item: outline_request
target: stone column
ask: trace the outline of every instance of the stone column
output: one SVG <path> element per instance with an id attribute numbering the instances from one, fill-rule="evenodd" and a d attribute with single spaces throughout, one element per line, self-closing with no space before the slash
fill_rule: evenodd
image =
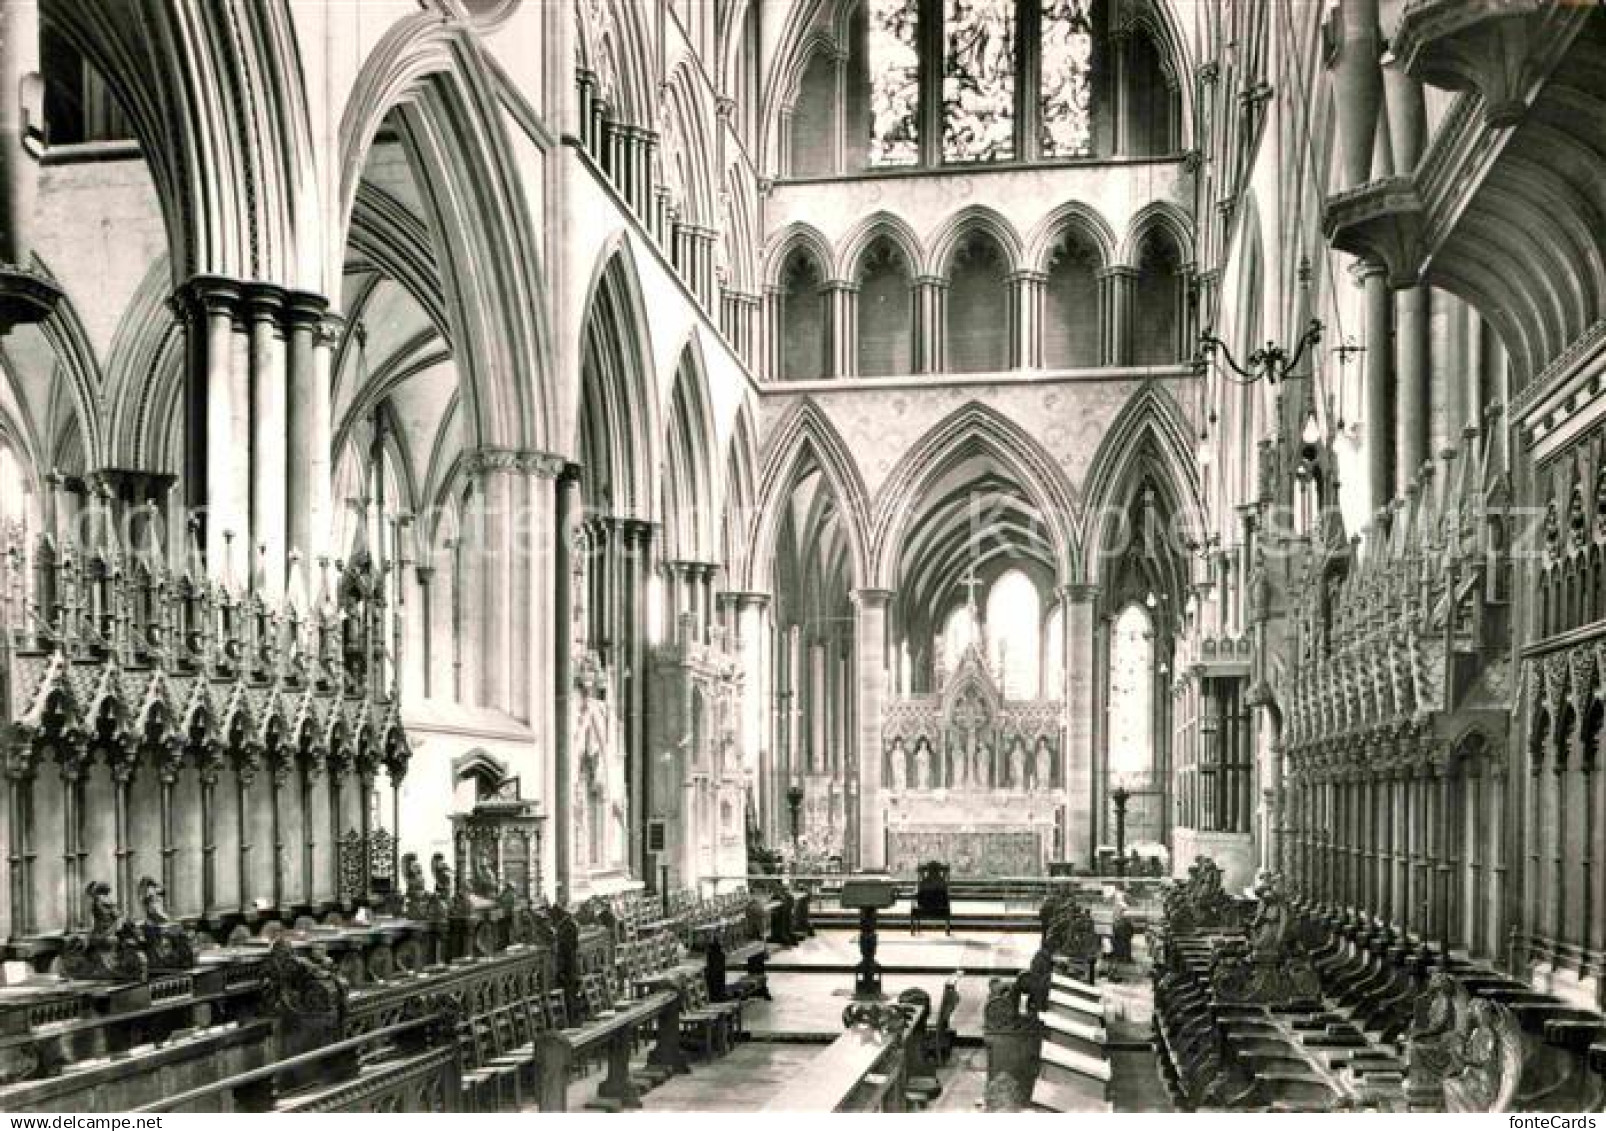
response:
<path id="1" fill-rule="evenodd" d="M 1585 763 L 1584 781 L 1585 837 L 1587 860 L 1585 870 L 1583 920 L 1587 932 L 1580 945 L 1586 954 L 1593 949 L 1597 957 L 1593 973 L 1599 983 L 1606 989 L 1606 924 L 1602 921 L 1606 916 L 1606 773 L 1599 765 L 1598 750 L 1593 758 Z"/>
<path id="2" fill-rule="evenodd" d="M 572 876 L 571 756 L 573 671 L 571 549 L 573 530 L 578 519 L 580 467 L 566 463 L 556 477 L 553 491 L 554 503 L 552 541 L 554 549 L 551 576 L 554 632 L 552 642 L 552 692 L 555 709 L 550 732 L 552 772 L 548 784 L 552 820 L 548 835 L 555 902 L 567 902 Z"/>
<path id="3" fill-rule="evenodd" d="M 1113 136 L 1112 156 L 1128 155 L 1131 150 L 1131 92 L 1129 86 L 1131 29 L 1123 25 L 1111 28 L 1109 41 L 1110 45 L 1111 76 L 1110 91 L 1112 104 Z"/>
<path id="4" fill-rule="evenodd" d="M 627 778 L 631 808 L 631 833 L 632 857 L 643 870 L 650 865 L 644 841 L 646 823 L 650 814 L 648 795 L 652 778 L 650 770 L 652 753 L 646 745 L 648 667 L 647 650 L 648 581 L 651 569 L 652 524 L 628 518 L 623 524 L 628 606 L 621 678 L 624 691 Z"/>
<path id="5" fill-rule="evenodd" d="M 1061 587 L 1060 596 L 1064 606 L 1065 690 L 1066 727 L 1060 779 L 1064 783 L 1067 806 L 1065 850 L 1067 859 L 1091 862 L 1097 842 L 1093 805 L 1096 784 L 1094 770 L 1094 645 L 1097 587 L 1089 584 L 1072 584 Z"/>
<path id="6" fill-rule="evenodd" d="M 1342 163 L 1345 189 L 1357 186 L 1369 180 L 1382 91 L 1382 75 L 1380 66 L 1381 40 L 1378 24 L 1378 0 L 1341 0 L 1338 23 L 1340 40 L 1336 65 L 1335 88 Z"/>
<path id="7" fill-rule="evenodd" d="M 828 374 L 835 377 L 849 377 L 857 375 L 857 327 L 859 286 L 843 281 L 832 281 L 825 286 L 824 291 L 828 315 L 829 339 Z"/>
<path id="8" fill-rule="evenodd" d="M 1510 851 L 1507 841 L 1509 824 L 1507 810 L 1508 800 L 1507 791 L 1509 779 L 1499 759 L 1491 758 L 1488 764 L 1490 789 L 1489 812 L 1491 824 L 1488 840 L 1491 878 L 1490 898 L 1483 912 L 1485 922 L 1490 925 L 1489 954 L 1494 959 L 1506 954 L 1507 940 L 1504 929 L 1508 919 L 1507 905 L 1509 888 L 1508 876 Z"/>
<path id="9" fill-rule="evenodd" d="M 1042 363 L 1042 312 L 1047 276 L 1045 272 L 1023 269 L 1011 275 L 1013 322 L 1011 336 L 1010 368 L 1040 369 Z"/>
<path id="10" fill-rule="evenodd" d="M 886 696 L 886 615 L 891 593 L 885 590 L 863 588 L 854 591 L 856 675 L 858 689 L 857 750 L 859 868 L 878 869 L 885 867 L 885 837 L 882 807 L 882 738 L 884 707 Z"/>
<path id="11" fill-rule="evenodd" d="M 946 280 L 936 276 L 920 276 L 915 279 L 914 372 L 926 374 L 943 372 L 945 368 Z"/>
<path id="12" fill-rule="evenodd" d="M 40 71 L 37 5 L 17 2 L 0 4 L 0 88 L 5 94 L 0 99 L 0 262 L 31 271 L 32 237 L 40 162 L 25 147 L 26 125 L 40 126 L 39 121 L 27 122 L 27 110 L 21 97 L 26 79 Z M 33 112 L 42 112 L 43 83 L 35 88 L 41 97 Z M 9 327 L 0 324 L 0 334 Z"/>
<path id="13" fill-rule="evenodd" d="M 1370 510 L 1375 516 L 1394 497 L 1396 465 L 1394 435 L 1395 406 L 1391 344 L 1393 307 L 1382 263 L 1364 262 L 1356 268 L 1365 291 L 1365 424 Z M 1404 477 L 1410 473 L 1402 467 L 1399 474 Z"/>
<path id="14" fill-rule="evenodd" d="M 1131 364 L 1131 312 L 1137 277 L 1137 269 L 1123 265 L 1113 265 L 1099 270 L 1096 274 L 1099 284 L 1101 333 L 1101 364 L 1110 366 Z"/>
<path id="15" fill-rule="evenodd" d="M 327 445 L 327 423 L 330 417 L 328 384 L 317 382 L 317 339 L 328 304 L 321 296 L 297 291 L 287 296 L 285 311 L 288 397 L 286 407 L 286 427 L 289 444 L 285 475 L 286 535 L 289 549 L 301 553 L 304 571 L 314 568 L 316 556 L 327 550 L 314 535 L 314 516 L 319 488 L 314 479 L 319 455 L 327 466 L 329 455 L 316 449 L 321 439 Z"/>
<path id="16" fill-rule="evenodd" d="M 735 593 L 738 623 L 739 649 L 746 677 L 742 689 L 742 736 L 744 769 L 754 793 L 754 808 L 762 821 L 770 812 L 770 793 L 772 786 L 767 772 L 770 755 L 766 732 L 767 708 L 770 694 L 768 664 L 766 659 L 769 633 L 767 613 L 770 599 L 768 594 L 753 592 Z M 773 844 L 777 831 L 765 824 L 764 830 Z"/>
<path id="17" fill-rule="evenodd" d="M 230 570 L 236 579 L 242 578 L 239 546 L 249 540 L 249 460 L 241 455 L 249 452 L 247 373 L 234 374 L 233 326 L 243 296 L 239 285 L 230 279 L 199 275 L 188 282 L 174 300 L 186 322 L 185 506 L 201 518 L 201 541 L 211 572 Z M 236 560 L 226 564 L 227 534 L 232 534 Z"/>
<path id="18" fill-rule="evenodd" d="M 1561 750 L 1553 761 L 1550 772 L 1552 815 L 1551 829 L 1552 857 L 1552 874 L 1550 882 L 1550 905 L 1549 928 L 1553 966 L 1558 965 L 1560 949 L 1567 941 L 1566 876 L 1569 851 L 1577 850 L 1569 843 L 1567 791 L 1568 780 L 1567 755 L 1573 751 Z"/>
<path id="19" fill-rule="evenodd" d="M 801 737 L 801 700 L 803 692 L 803 676 L 801 630 L 800 625 L 794 624 L 787 629 L 787 685 L 786 708 L 787 749 L 785 772 L 787 785 L 800 778 L 803 772 Z"/>
<path id="20" fill-rule="evenodd" d="M 1428 405 L 1430 378 L 1428 370 L 1428 286 L 1421 285 L 1399 292 L 1395 299 L 1395 335 L 1396 369 L 1395 384 L 1398 396 L 1396 494 L 1401 493 L 1427 462 L 1430 424 Z"/>
<path id="21" fill-rule="evenodd" d="M 828 767 L 826 761 L 828 742 L 826 715 L 826 649 L 823 642 L 817 640 L 809 646 L 810 749 L 809 754 L 810 771 L 818 775 Z"/>
<path id="22" fill-rule="evenodd" d="M 288 404 L 284 324 L 281 320 L 287 295 L 279 288 L 264 284 L 250 284 L 244 291 L 244 309 L 249 329 L 249 370 L 248 385 L 251 446 L 248 451 L 251 544 L 245 548 L 250 581 L 275 601 L 284 591 L 287 546 Z M 262 576 L 256 576 L 259 557 Z"/>
<path id="23" fill-rule="evenodd" d="M 784 288 L 774 285 L 769 285 L 764 288 L 763 303 L 762 352 L 763 363 L 760 367 L 761 374 L 772 380 L 779 380 L 783 374 L 782 359 L 784 340 L 782 330 L 782 318 L 784 298 Z"/>

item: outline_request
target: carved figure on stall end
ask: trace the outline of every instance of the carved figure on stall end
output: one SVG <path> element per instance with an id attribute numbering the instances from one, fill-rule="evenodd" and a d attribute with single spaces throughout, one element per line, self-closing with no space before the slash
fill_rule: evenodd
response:
<path id="1" fill-rule="evenodd" d="M 408 919 L 423 920 L 431 918 L 428 905 L 429 894 L 423 868 L 416 853 L 409 852 L 402 856 L 402 871 L 404 888 L 403 897 L 403 913 Z"/>
<path id="2" fill-rule="evenodd" d="M 1162 898 L 1167 932 L 1175 936 L 1201 930 L 1235 929 L 1239 922 L 1236 904 L 1223 890 L 1220 869 L 1210 857 L 1199 856 L 1190 867 L 1187 878 L 1169 887 Z"/>
<path id="3" fill-rule="evenodd" d="M 1527 1056 L 1520 1025 L 1506 1005 L 1486 999 L 1473 999 L 1463 985 L 1441 968 L 1431 975 L 1418 1003 L 1407 1041 L 1405 1092 L 1410 1111 L 1495 1112 L 1510 1110 Z"/>
<path id="4" fill-rule="evenodd" d="M 147 978 L 148 962 L 139 944 L 138 932 L 126 920 L 115 902 L 110 884 L 101 880 L 90 881 L 85 890 L 86 911 L 91 924 L 89 932 L 68 935 L 59 962 L 59 971 L 67 979 L 80 980 L 139 982 Z"/>
<path id="5" fill-rule="evenodd" d="M 452 869 L 441 852 L 433 853 L 431 861 L 431 871 L 435 884 L 434 891 L 425 889 L 421 865 L 418 869 L 419 899 L 416 917 L 428 921 L 441 921 L 448 918 L 454 887 Z"/>
<path id="6" fill-rule="evenodd" d="M 892 742 L 889 753 L 891 788 L 896 791 L 901 792 L 908 789 L 908 760 L 902 737 L 895 737 Z"/>
<path id="7" fill-rule="evenodd" d="M 168 916 L 165 906 L 165 887 L 157 880 L 148 876 L 141 879 L 138 886 L 145 918 L 140 927 L 142 945 L 149 969 L 155 971 L 178 971 L 192 969 L 195 964 L 195 939 L 185 927 Z"/>
<path id="8" fill-rule="evenodd" d="M 1047 790 L 1053 787 L 1052 755 L 1047 738 L 1040 735 L 1036 741 L 1034 751 L 1034 783 L 1036 789 Z"/>
<path id="9" fill-rule="evenodd" d="M 1290 932 L 1290 921 L 1277 875 L 1262 872 L 1254 891 L 1260 903 L 1250 926 L 1247 951 L 1241 942 L 1218 951 L 1210 982 L 1218 1001 L 1229 1004 L 1247 1004 L 1283 1007 L 1321 1000 L 1320 981 L 1314 966 Z"/>
<path id="10" fill-rule="evenodd" d="M 264 1010 L 284 1020 L 333 1034 L 341 1033 L 347 1003 L 348 986 L 322 947 L 312 947 L 305 955 L 296 951 L 287 935 L 280 935 L 272 944 L 262 966 Z"/>

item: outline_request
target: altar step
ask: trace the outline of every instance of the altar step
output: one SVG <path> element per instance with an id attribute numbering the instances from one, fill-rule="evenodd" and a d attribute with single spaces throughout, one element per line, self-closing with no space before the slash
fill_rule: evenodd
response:
<path id="1" fill-rule="evenodd" d="M 1037 912 L 1023 908 L 1020 912 L 956 912 L 951 918 L 952 930 L 969 932 L 984 931 L 1003 933 L 1040 933 L 1041 925 Z M 827 908 L 810 910 L 810 923 L 817 928 L 859 930 L 858 911 Z M 908 934 L 909 930 L 909 916 L 907 910 L 895 909 L 879 915 L 878 929 L 884 932 Z M 920 926 L 920 936 L 940 937 L 946 929 L 945 922 L 923 919 Z"/>

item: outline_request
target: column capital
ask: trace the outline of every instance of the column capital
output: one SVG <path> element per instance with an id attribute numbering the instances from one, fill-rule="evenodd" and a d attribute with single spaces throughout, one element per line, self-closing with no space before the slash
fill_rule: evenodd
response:
<path id="1" fill-rule="evenodd" d="M 249 321 L 279 324 L 287 310 L 288 294 L 285 289 L 271 283 L 253 282 L 245 285 L 242 289 L 245 312 Z"/>
<path id="2" fill-rule="evenodd" d="M 768 607 L 772 599 L 770 594 L 756 591 L 727 590 L 726 595 L 734 598 L 740 609 L 744 610 L 752 608 L 761 609 Z"/>
<path id="3" fill-rule="evenodd" d="M 246 285 L 235 279 L 213 275 L 197 275 L 191 277 L 175 291 L 170 301 L 173 311 L 180 317 L 190 314 L 205 315 L 226 313 L 232 315 L 236 313 Z"/>
<path id="4" fill-rule="evenodd" d="M 893 590 L 877 588 L 859 588 L 853 590 L 850 596 L 855 605 L 861 610 L 884 610 L 893 596 Z"/>
<path id="5" fill-rule="evenodd" d="M 550 479 L 577 480 L 579 476 L 579 466 L 569 462 L 559 455 L 535 450 L 492 447 L 483 447 L 467 454 L 464 459 L 465 474 L 473 476 L 495 471 L 508 471 L 534 475 L 540 478 Z"/>
<path id="6" fill-rule="evenodd" d="M 284 294 L 284 316 L 287 327 L 292 329 L 307 328 L 314 328 L 321 322 L 329 308 L 329 301 L 323 296 L 313 292 L 290 290 Z"/>
<path id="7" fill-rule="evenodd" d="M 1351 276 L 1357 286 L 1364 285 L 1369 278 L 1376 276 L 1385 276 L 1387 272 L 1386 264 L 1374 259 L 1361 259 L 1351 264 L 1348 269 Z"/>
<path id="8" fill-rule="evenodd" d="M 1095 270 L 1095 276 L 1100 279 L 1135 279 L 1139 273 L 1136 267 L 1123 264 L 1113 264 Z"/>
<path id="9" fill-rule="evenodd" d="M 651 542 L 654 529 L 654 524 L 646 520 L 634 518 L 625 518 L 623 522 L 623 530 L 627 541 L 643 546 Z"/>
<path id="10" fill-rule="evenodd" d="M 1064 601 L 1072 603 L 1089 603 L 1097 599 L 1100 593 L 1100 587 L 1097 583 L 1081 582 L 1074 582 L 1060 585 L 1056 587 L 1056 591 Z"/>
<path id="11" fill-rule="evenodd" d="M 1045 284 L 1048 279 L 1048 273 L 1034 268 L 1022 268 L 1015 271 L 1008 276 L 1010 282 L 1017 285 L 1024 284 Z"/>
<path id="12" fill-rule="evenodd" d="M 348 321 L 345 315 L 338 311 L 326 308 L 313 326 L 314 344 L 320 347 L 329 348 L 338 344 L 348 330 Z"/>
<path id="13" fill-rule="evenodd" d="M 919 275 L 914 278 L 913 283 L 917 288 L 922 287 L 943 290 L 949 286 L 948 280 L 942 276 L 930 275 Z"/>

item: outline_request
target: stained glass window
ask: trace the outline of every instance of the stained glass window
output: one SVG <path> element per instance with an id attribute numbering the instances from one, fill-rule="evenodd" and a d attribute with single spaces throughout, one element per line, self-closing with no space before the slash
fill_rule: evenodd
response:
<path id="1" fill-rule="evenodd" d="M 1109 711 L 1109 766 L 1112 774 L 1133 775 L 1150 772 L 1153 764 L 1153 663 L 1154 653 L 1152 620 L 1140 605 L 1131 604 L 1116 618 L 1110 637 Z"/>
<path id="2" fill-rule="evenodd" d="M 1002 673 L 1003 690 L 1007 698 L 1033 699 L 1040 692 L 1041 602 L 1036 588 L 1022 571 L 1012 570 L 1001 576 L 990 591 L 987 602 L 988 643 L 994 668 Z"/>
<path id="3" fill-rule="evenodd" d="M 1015 86 L 1015 0 L 946 0 L 944 30 L 945 49 L 942 94 L 944 118 L 943 155 L 945 161 L 968 162 L 1007 160 L 1014 156 Z"/>
<path id="4" fill-rule="evenodd" d="M 917 0 L 868 0 L 869 20 L 870 130 L 869 165 L 879 167 L 914 165 L 919 155 L 917 117 L 920 87 L 920 64 L 917 40 Z"/>
<path id="5" fill-rule="evenodd" d="M 1091 82 L 1092 32 L 1088 9 L 1090 0 L 1041 0 L 1041 84 L 1039 94 L 1042 154 L 1046 157 L 1087 156 L 1092 150 Z"/>

